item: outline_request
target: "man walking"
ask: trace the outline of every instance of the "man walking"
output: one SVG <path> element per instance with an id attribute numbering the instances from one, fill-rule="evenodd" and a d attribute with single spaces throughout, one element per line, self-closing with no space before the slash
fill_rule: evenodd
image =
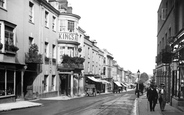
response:
<path id="1" fill-rule="evenodd" d="M 147 96 L 150 106 L 150 111 L 156 111 L 154 110 L 157 102 L 158 97 L 158 93 L 157 93 L 156 89 L 152 83 L 150 86 L 150 87 L 147 92 Z"/>
<path id="2" fill-rule="evenodd" d="M 166 94 L 165 85 L 163 84 L 160 85 L 161 89 L 159 91 L 159 100 L 161 112 L 162 110 L 163 112 L 166 104 Z"/>

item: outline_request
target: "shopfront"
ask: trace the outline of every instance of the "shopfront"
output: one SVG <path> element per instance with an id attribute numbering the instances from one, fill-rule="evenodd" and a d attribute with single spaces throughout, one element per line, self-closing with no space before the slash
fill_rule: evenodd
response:
<path id="1" fill-rule="evenodd" d="M 17 98 L 21 98 L 23 92 L 21 90 L 21 70 L 18 70 L 22 68 L 19 68 L 23 66 L 12 64 L 10 64 L 0 63 L 0 103 L 12 102 L 16 101 Z"/>

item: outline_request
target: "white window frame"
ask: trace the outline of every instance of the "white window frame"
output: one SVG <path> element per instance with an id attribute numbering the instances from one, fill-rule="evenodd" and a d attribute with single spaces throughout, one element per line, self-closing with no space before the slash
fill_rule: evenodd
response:
<path id="1" fill-rule="evenodd" d="M 29 14 L 29 22 L 34 23 L 34 3 L 33 3 L 29 1 L 29 11 L 30 9 Z M 31 3 L 32 6 L 30 6 Z"/>
<path id="2" fill-rule="evenodd" d="M 52 30 L 55 31 L 56 31 L 56 16 L 53 16 L 52 19 Z"/>
<path id="3" fill-rule="evenodd" d="M 7 0 L 0 0 L 0 1 L 4 3 L 2 4 L 4 5 L 0 6 L 0 8 L 6 9 L 6 4 L 7 6 L 6 2 L 7 4 Z"/>
<path id="4" fill-rule="evenodd" d="M 45 27 L 49 28 L 49 12 L 45 10 Z"/>

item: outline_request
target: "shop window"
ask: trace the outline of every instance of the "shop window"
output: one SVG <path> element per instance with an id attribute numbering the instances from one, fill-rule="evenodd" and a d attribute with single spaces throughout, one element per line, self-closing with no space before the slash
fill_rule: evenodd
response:
<path id="1" fill-rule="evenodd" d="M 68 20 L 68 31 L 70 32 L 74 32 L 74 21 Z"/>
<path id="2" fill-rule="evenodd" d="M 29 2 L 29 22 L 33 23 L 34 21 L 34 4 L 31 2 Z"/>
<path id="3" fill-rule="evenodd" d="M 14 85 L 15 81 L 14 80 L 14 71 L 7 71 L 6 74 L 7 72 L 7 77 L 5 77 L 5 71 L 4 70 L 0 70 L 0 98 L 1 96 L 14 95 L 14 88 L 15 90 Z"/>
<path id="4" fill-rule="evenodd" d="M 0 96 L 5 96 L 5 71 L 4 70 L 0 70 Z"/>
<path id="5" fill-rule="evenodd" d="M 14 71 L 7 71 L 7 95 L 11 95 L 14 94 Z"/>

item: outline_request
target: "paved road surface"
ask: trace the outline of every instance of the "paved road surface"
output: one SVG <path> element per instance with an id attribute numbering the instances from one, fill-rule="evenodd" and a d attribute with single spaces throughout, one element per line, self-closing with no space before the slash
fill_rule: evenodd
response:
<path id="1" fill-rule="evenodd" d="M 79 98 L 68 100 L 57 101 L 49 100 L 43 100 L 37 102 L 42 103 L 43 103 L 43 106 L 39 107 L 29 108 L 18 110 L 14 110 L 0 113 L 0 115 L 131 115 L 131 114 L 133 107 L 135 98 L 134 91 L 129 91 L 131 92 L 124 92 L 116 94 L 111 94 L 99 95 L 95 97 L 87 97 Z"/>

